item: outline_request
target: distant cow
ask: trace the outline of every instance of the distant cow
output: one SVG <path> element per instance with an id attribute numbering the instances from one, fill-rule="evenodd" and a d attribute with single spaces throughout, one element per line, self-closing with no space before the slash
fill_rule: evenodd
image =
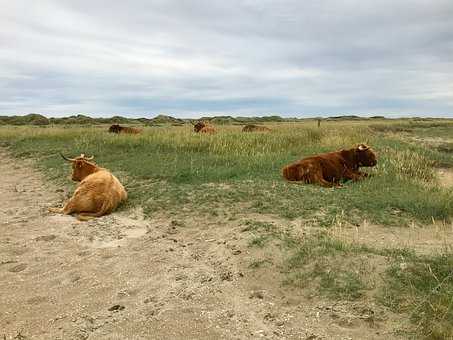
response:
<path id="1" fill-rule="evenodd" d="M 256 131 L 263 132 L 267 132 L 271 131 L 271 129 L 265 126 L 262 126 L 250 124 L 249 125 L 245 125 L 242 130 L 244 132 L 258 132 Z"/>
<path id="2" fill-rule="evenodd" d="M 110 126 L 109 131 L 111 133 L 117 133 L 138 134 L 142 132 L 142 130 L 137 128 L 120 126 L 119 124 L 114 124 Z"/>
<path id="3" fill-rule="evenodd" d="M 207 124 L 206 122 L 200 121 L 195 124 L 194 125 L 194 131 L 198 133 L 207 133 L 212 134 L 216 133 L 216 129 L 211 125 Z"/>
<path id="4" fill-rule="evenodd" d="M 93 157 L 88 158 L 82 155 L 73 159 L 60 155 L 66 160 L 72 163 L 72 180 L 80 182 L 71 198 L 62 208 L 50 208 L 48 211 L 66 214 L 71 214 L 76 213 L 79 220 L 85 220 L 91 217 L 97 217 L 108 214 L 115 210 L 119 204 L 127 199 L 127 193 L 122 185 L 117 178 L 106 169 L 99 167 L 92 161 Z"/>
<path id="5" fill-rule="evenodd" d="M 302 181 L 305 183 L 316 183 L 324 187 L 340 186 L 340 180 L 349 180 L 358 181 L 368 175 L 359 171 L 359 167 L 372 167 L 377 164 L 376 155 L 370 147 L 364 144 L 360 144 L 356 147 L 351 149 L 321 154 L 309 157 L 286 166 L 281 170 L 284 178 L 289 181 Z"/>

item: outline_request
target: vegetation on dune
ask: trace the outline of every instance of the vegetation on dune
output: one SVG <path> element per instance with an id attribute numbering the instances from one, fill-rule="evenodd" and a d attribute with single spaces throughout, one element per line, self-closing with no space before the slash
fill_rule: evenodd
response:
<path id="1" fill-rule="evenodd" d="M 243 202 L 253 211 L 275 214 L 290 218 L 300 217 L 324 225 L 330 225 L 338 214 L 344 214 L 354 224 L 366 218 L 376 223 L 398 225 L 414 221 L 448 220 L 452 214 L 452 193 L 437 185 L 433 166 L 440 163 L 452 162 L 451 155 L 393 138 L 374 134 L 365 124 L 344 124 L 330 121 L 319 128 L 314 124 L 289 123 L 275 125 L 271 133 L 242 134 L 239 126 L 223 126 L 217 135 L 210 136 L 194 134 L 190 125 L 161 128 L 145 128 L 144 133 L 137 136 L 112 135 L 106 132 L 106 127 L 76 128 L 51 127 L 45 128 L 19 127 L 1 128 L 0 139 L 9 143 L 16 154 L 23 157 L 41 158 L 39 164 L 55 178 L 64 178 L 69 169 L 58 155 L 60 151 L 71 156 L 82 153 L 95 155 L 98 163 L 123 176 L 132 199 L 129 204 L 142 204 L 148 213 L 161 209 L 180 211 L 181 206 L 192 207 L 210 212 L 212 206 L 228 205 L 230 209 L 243 209 Z M 379 154 L 378 167 L 366 171 L 372 175 L 369 179 L 355 183 L 349 182 L 341 189 L 327 189 L 314 186 L 286 183 L 281 176 L 281 168 L 288 163 L 312 154 L 351 147 L 360 142 L 368 142 Z"/>
<path id="2" fill-rule="evenodd" d="M 278 265 L 280 270 L 285 276 L 284 284 L 302 289 L 307 297 L 324 297 L 333 300 L 349 300 L 372 299 L 396 313 L 404 313 L 412 323 L 412 327 L 404 326 L 397 331 L 412 338 L 435 339 L 449 339 L 453 337 L 453 254 L 451 249 L 444 249 L 433 255 L 418 255 L 414 250 L 407 248 L 376 248 L 352 242 L 340 241 L 325 231 L 297 238 L 289 232 L 280 230 L 273 224 L 254 221 L 249 221 L 243 230 L 250 233 L 249 246 L 260 248 L 269 247 L 271 243 L 277 244 L 284 254 L 282 262 Z M 251 267 L 257 268 L 274 263 L 272 258 L 262 258 L 250 263 Z M 370 314 L 370 322 L 379 315 Z"/>
<path id="3" fill-rule="evenodd" d="M 453 253 L 448 252 L 443 254 L 432 256 L 417 256 L 409 260 L 403 259 L 395 260 L 387 270 L 385 282 L 379 298 L 382 303 L 397 312 L 405 312 L 416 325 L 415 332 L 420 333 L 427 339 L 453 339 Z"/>
<path id="4" fill-rule="evenodd" d="M 160 114 L 152 118 L 133 118 L 120 116 L 116 116 L 105 118 L 94 118 L 87 114 L 80 114 L 63 117 L 54 117 L 48 118 L 40 113 L 33 113 L 25 115 L 20 115 L 0 116 L 0 125 L 89 125 L 112 124 L 139 124 L 149 126 L 161 126 L 169 124 L 177 126 L 186 123 L 202 120 L 218 125 L 235 125 L 257 123 L 307 122 L 320 119 L 325 122 L 336 121 L 352 121 L 365 122 L 378 121 L 385 122 L 385 124 L 375 124 L 375 130 L 387 130 L 389 126 L 388 122 L 391 121 L 382 116 L 364 117 L 352 115 L 321 118 L 298 118 L 294 117 L 290 118 L 283 117 L 276 115 L 270 115 L 259 117 L 252 117 L 212 116 L 202 117 L 198 119 L 186 119 L 176 118 L 169 115 Z M 398 121 L 405 125 L 410 124 L 411 129 L 418 124 L 426 125 L 426 123 L 433 120 L 429 118 L 421 118 L 417 119 L 403 119 Z M 390 128 L 396 131 L 402 131 L 396 123 Z M 443 125 L 443 121 L 432 124 Z"/>

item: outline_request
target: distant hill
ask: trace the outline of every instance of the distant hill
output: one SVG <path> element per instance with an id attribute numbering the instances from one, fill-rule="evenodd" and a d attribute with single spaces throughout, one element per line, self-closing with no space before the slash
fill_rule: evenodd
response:
<path id="1" fill-rule="evenodd" d="M 60 118 L 51 118 L 49 119 L 50 123 L 55 124 L 79 124 L 83 125 L 88 124 L 96 124 L 95 120 L 92 118 L 88 116 L 80 114 L 77 115 Z"/>
<path id="2" fill-rule="evenodd" d="M 224 125 L 226 125 L 237 124 L 239 121 L 231 116 L 215 116 L 211 117 L 202 117 L 198 119 L 194 119 L 191 121 L 196 121 L 200 120 L 207 121 L 213 124 Z"/>
<path id="3" fill-rule="evenodd" d="M 154 124 L 157 125 L 165 124 L 180 125 L 185 123 L 185 121 L 183 119 L 175 118 L 171 116 L 161 114 L 157 116 L 148 120 L 148 123 L 152 125 Z"/>
<path id="4" fill-rule="evenodd" d="M 202 117 L 198 119 L 192 119 L 192 121 L 196 121 L 201 120 L 207 121 L 213 124 L 225 124 L 240 125 L 252 123 L 280 122 L 286 122 L 301 121 L 305 118 L 283 118 L 276 115 L 271 116 L 253 117 L 240 117 L 224 116 Z"/>
<path id="5" fill-rule="evenodd" d="M 31 113 L 33 114 L 28 114 L 24 116 L 0 116 L 0 125 L 46 125 L 50 124 L 50 120 L 44 116 L 39 114 Z"/>
<path id="6" fill-rule="evenodd" d="M 316 118 L 286 118 L 276 115 L 257 117 L 243 117 L 221 116 L 203 117 L 195 119 L 182 119 L 173 117 L 169 115 L 160 114 L 152 118 L 130 118 L 119 116 L 115 116 L 108 118 L 93 118 L 86 114 L 79 114 L 66 117 L 52 118 L 47 118 L 40 114 L 33 113 L 22 116 L 0 116 L 0 125 L 47 125 L 51 124 L 60 125 L 86 125 L 109 124 L 138 125 L 156 126 L 165 125 L 181 125 L 189 123 L 193 123 L 199 120 L 203 120 L 218 125 L 242 125 L 254 123 L 291 122 L 303 121 L 309 119 L 318 119 Z M 321 119 L 328 120 L 358 120 L 381 119 L 386 119 L 382 116 L 364 117 L 353 115 L 335 116 Z"/>
<path id="7" fill-rule="evenodd" d="M 327 120 L 355 120 L 368 119 L 366 118 L 361 117 L 354 115 L 345 115 L 343 116 L 336 116 L 328 117 Z"/>

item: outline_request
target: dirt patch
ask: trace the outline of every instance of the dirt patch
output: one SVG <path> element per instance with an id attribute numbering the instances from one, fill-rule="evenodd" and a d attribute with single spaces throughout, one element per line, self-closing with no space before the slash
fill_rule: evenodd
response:
<path id="1" fill-rule="evenodd" d="M 282 276 L 274 266 L 251 268 L 250 264 L 262 257 L 269 258 L 278 265 L 279 258 L 271 248 L 255 250 L 248 247 L 248 236 L 243 231 L 244 219 L 257 219 L 261 216 L 242 216 L 232 221 L 189 216 L 183 219 L 162 215 L 145 218 L 140 209 L 124 211 L 87 222 L 80 222 L 70 216 L 47 214 L 47 207 L 61 204 L 64 196 L 60 189 L 46 182 L 30 163 L 14 159 L 0 149 L 0 283 L 0 338 L 49 339 L 320 339 L 384 339 L 397 338 L 393 333 L 395 320 L 379 307 L 366 301 L 351 303 L 337 303 L 316 298 L 309 299 L 299 290 L 282 285 Z M 382 315 L 387 314 L 370 324 L 369 315 Z"/>

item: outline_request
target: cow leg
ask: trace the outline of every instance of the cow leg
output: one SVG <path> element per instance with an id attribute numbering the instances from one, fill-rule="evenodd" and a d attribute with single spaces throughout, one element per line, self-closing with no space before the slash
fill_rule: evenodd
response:
<path id="1" fill-rule="evenodd" d="M 86 221 L 96 217 L 100 217 L 104 215 L 105 213 L 102 211 L 98 211 L 100 212 L 93 212 L 95 213 L 87 212 L 82 212 L 77 215 L 77 219 L 80 221 Z"/>
<path id="2" fill-rule="evenodd" d="M 73 213 L 74 211 L 75 213 L 74 207 L 74 203 L 72 199 L 70 199 L 64 206 L 63 208 L 49 208 L 48 211 L 51 212 L 57 213 L 64 214 L 68 215 Z"/>
<path id="3" fill-rule="evenodd" d="M 335 186 L 335 183 L 325 180 L 321 173 L 317 173 L 311 173 L 308 179 L 310 183 L 316 183 L 324 187 L 331 187 Z"/>
<path id="4" fill-rule="evenodd" d="M 107 214 L 111 213 L 113 209 L 113 205 L 110 199 L 104 199 L 101 206 L 99 210 L 95 212 L 85 211 L 80 211 L 77 217 L 79 220 L 84 221 L 88 220 L 95 217 L 100 217 Z"/>
<path id="5" fill-rule="evenodd" d="M 369 173 L 358 171 L 358 174 L 363 178 L 370 177 L 371 175 Z"/>
<path id="6" fill-rule="evenodd" d="M 49 210 L 47 211 L 54 213 L 63 213 L 63 208 L 59 208 L 51 207 L 47 209 Z"/>
<path id="7" fill-rule="evenodd" d="M 355 172 L 348 169 L 345 169 L 345 171 L 343 175 L 345 179 L 349 179 L 355 181 L 357 181 L 363 178 L 362 174 L 359 172 Z"/>

